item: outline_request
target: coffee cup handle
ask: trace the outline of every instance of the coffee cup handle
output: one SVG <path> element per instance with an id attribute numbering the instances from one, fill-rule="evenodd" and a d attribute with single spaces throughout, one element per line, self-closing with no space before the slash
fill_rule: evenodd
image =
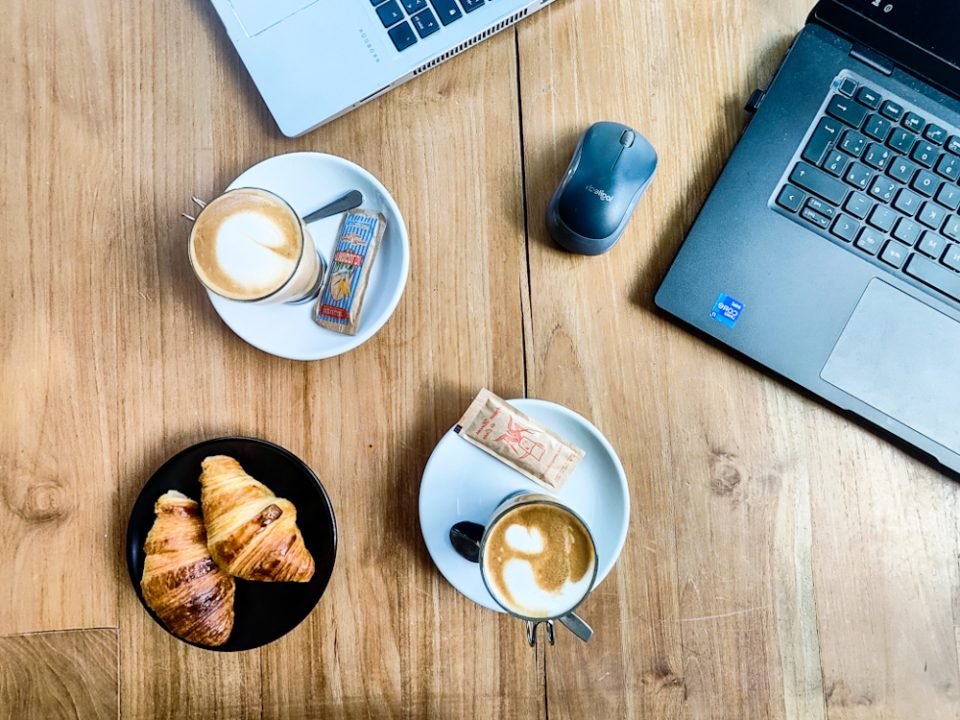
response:
<path id="1" fill-rule="evenodd" d="M 550 645 L 555 645 L 555 635 L 554 624 L 552 620 L 532 621 L 525 621 L 526 635 L 529 646 L 534 649 L 537 645 L 537 630 L 540 625 L 545 625 L 548 641 Z"/>

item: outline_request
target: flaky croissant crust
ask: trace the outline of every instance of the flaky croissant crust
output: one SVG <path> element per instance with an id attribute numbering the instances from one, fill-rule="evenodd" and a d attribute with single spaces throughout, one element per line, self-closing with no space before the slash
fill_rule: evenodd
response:
<path id="1" fill-rule="evenodd" d="M 234 624 L 235 581 L 214 562 L 207 547 L 205 530 L 198 503 L 176 491 L 169 491 L 159 498 L 155 505 L 156 518 L 147 536 L 144 547 L 145 557 L 141 586 L 145 601 L 172 633 L 188 641 L 207 646 L 220 646 L 228 640 Z"/>
<path id="2" fill-rule="evenodd" d="M 210 555 L 229 574 L 248 580 L 308 582 L 314 574 L 314 560 L 307 548 L 296 522 L 296 508 L 290 501 L 276 496 L 269 488 L 246 473 L 236 460 L 227 456 L 213 456 L 202 460 L 201 499 Z"/>

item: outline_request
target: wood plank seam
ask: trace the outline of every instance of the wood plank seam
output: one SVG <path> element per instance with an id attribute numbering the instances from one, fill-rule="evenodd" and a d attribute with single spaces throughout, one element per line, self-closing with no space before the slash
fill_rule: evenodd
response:
<path id="1" fill-rule="evenodd" d="M 523 114 L 523 96 L 519 32 L 515 25 L 513 31 L 516 76 L 517 110 L 516 124 L 518 136 L 522 200 L 521 204 L 523 216 L 523 247 L 525 271 L 520 277 L 521 325 L 521 354 L 523 366 L 523 397 L 529 397 L 529 367 L 527 335 L 533 333 L 532 312 L 530 242 L 530 215 L 526 166 L 526 151 L 524 139 Z M 549 707 L 547 683 L 548 670 L 547 665 L 548 652 L 544 645 L 538 644 L 535 652 L 542 655 L 543 660 L 542 685 L 544 714 L 545 720 L 549 720 Z M 528 323 L 527 313 L 532 313 Z M 524 287 L 524 276 L 527 282 Z"/>
<path id="2" fill-rule="evenodd" d="M 0 634 L 0 639 L 9 638 L 29 637 L 43 635 L 48 635 L 87 631 L 110 630 L 119 632 L 119 626 L 91 626 L 89 627 L 76 627 L 48 630 L 34 630 L 22 632 Z"/>
<path id="3" fill-rule="evenodd" d="M 533 332 L 532 317 L 531 276 L 530 247 L 530 214 L 528 204 L 526 165 L 526 151 L 524 139 L 523 114 L 523 98 L 518 27 L 514 26 L 513 30 L 516 65 L 517 107 L 517 125 L 519 136 L 519 152 L 522 196 L 524 248 L 525 271 L 526 283 L 525 288 L 522 274 L 520 281 L 521 318 L 523 377 L 523 397 L 529 397 L 529 367 L 527 335 Z M 527 317 L 528 312 L 531 316 L 529 324 Z"/>

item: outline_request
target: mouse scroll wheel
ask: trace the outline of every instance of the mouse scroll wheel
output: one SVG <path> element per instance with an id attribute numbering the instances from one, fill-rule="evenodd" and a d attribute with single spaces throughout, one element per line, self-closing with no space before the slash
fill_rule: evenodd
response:
<path id="1" fill-rule="evenodd" d="M 631 130 L 625 130 L 622 134 L 620 138 L 620 143 L 623 147 L 628 148 L 632 147 L 635 141 L 635 133 Z"/>

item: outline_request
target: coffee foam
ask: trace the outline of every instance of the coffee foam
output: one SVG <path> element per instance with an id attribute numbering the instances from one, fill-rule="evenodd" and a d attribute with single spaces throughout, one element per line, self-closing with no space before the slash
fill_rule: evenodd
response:
<path id="1" fill-rule="evenodd" d="M 523 615 L 530 617 L 556 617 L 567 613 L 580 602 L 589 589 L 591 576 L 586 574 L 577 581 L 566 580 L 558 590 L 551 592 L 540 586 L 533 565 L 525 560 L 514 558 L 504 563 L 502 570 L 502 582 L 507 593 L 514 599 L 523 598 L 512 604 L 508 603 L 506 607 L 515 607 Z"/>
<path id="2" fill-rule="evenodd" d="M 593 579 L 596 561 L 594 550 L 587 531 L 575 516 L 558 506 L 546 503 L 522 505 L 506 513 L 491 530 L 484 551 L 484 573 L 491 591 L 500 603 L 520 615 L 535 618 L 557 617 L 571 611 L 588 592 Z"/>
<path id="3" fill-rule="evenodd" d="M 271 294 L 284 285 L 297 269 L 303 244 L 299 219 L 283 202 L 267 193 L 253 189 L 241 189 L 224 194 L 208 205 L 197 220 L 191 238 L 190 251 L 194 267 L 205 284 L 219 294 L 235 299 L 257 299 Z"/>

